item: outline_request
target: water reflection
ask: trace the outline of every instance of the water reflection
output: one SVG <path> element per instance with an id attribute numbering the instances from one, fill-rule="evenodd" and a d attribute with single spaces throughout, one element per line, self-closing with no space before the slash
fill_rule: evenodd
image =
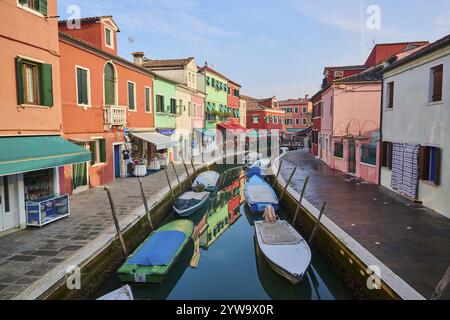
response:
<path id="1" fill-rule="evenodd" d="M 131 285 L 135 299 L 191 299 L 223 299 L 240 300 L 245 299 L 266 300 L 273 299 L 302 300 L 351 298 L 350 294 L 328 265 L 313 253 L 313 262 L 307 276 L 301 284 L 294 286 L 273 271 L 259 251 L 254 239 L 255 232 L 253 224 L 254 219 L 262 219 L 245 210 L 244 188 L 245 184 L 245 175 L 240 167 L 221 171 L 221 184 L 218 192 L 211 196 L 207 205 L 200 211 L 190 217 L 195 226 L 192 239 L 161 286 Z M 114 274 L 95 295 L 95 298 L 123 286 Z M 174 214 L 172 219 L 178 219 Z"/>

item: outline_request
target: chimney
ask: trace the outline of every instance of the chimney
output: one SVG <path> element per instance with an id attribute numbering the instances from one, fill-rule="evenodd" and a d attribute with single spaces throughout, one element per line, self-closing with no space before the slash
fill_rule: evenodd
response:
<path id="1" fill-rule="evenodd" d="M 309 100 L 309 95 L 307 93 L 305 96 L 305 100 L 309 101 L 307 100 Z"/>
<path id="2" fill-rule="evenodd" d="M 143 65 L 144 52 L 134 52 L 132 53 L 133 59 L 134 64 L 141 66 Z"/>

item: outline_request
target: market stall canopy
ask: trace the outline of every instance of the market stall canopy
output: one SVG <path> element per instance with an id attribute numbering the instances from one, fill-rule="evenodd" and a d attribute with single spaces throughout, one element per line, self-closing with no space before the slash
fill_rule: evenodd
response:
<path id="1" fill-rule="evenodd" d="M 174 141 L 169 137 L 156 132 L 130 132 L 131 135 L 135 137 L 146 141 L 151 143 L 155 145 L 157 150 L 161 150 L 176 146 L 178 145 L 178 142 Z"/>
<path id="2" fill-rule="evenodd" d="M 45 169 L 86 162 L 91 161 L 92 157 L 91 152 L 66 140 L 59 136 L 40 136 L 36 137 L 10 137 L 0 138 L 0 150 L 3 150 L 0 154 L 0 176 L 4 175 L 8 175 Z"/>

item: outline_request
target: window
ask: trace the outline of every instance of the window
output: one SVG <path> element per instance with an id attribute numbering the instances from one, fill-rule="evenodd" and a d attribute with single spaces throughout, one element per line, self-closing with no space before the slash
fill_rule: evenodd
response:
<path id="1" fill-rule="evenodd" d="M 377 145 L 375 144 L 363 144 L 361 147 L 361 162 L 367 164 L 372 165 L 376 165 L 377 157 Z"/>
<path id="2" fill-rule="evenodd" d="M 305 107 L 303 107 L 303 114 L 306 114 L 307 112 L 307 108 Z"/>
<path id="3" fill-rule="evenodd" d="M 307 119 L 302 119 L 302 123 L 303 125 L 307 125 Z"/>
<path id="4" fill-rule="evenodd" d="M 99 139 L 89 142 L 90 149 L 92 157 L 91 164 L 92 165 L 101 164 L 106 163 L 106 143 L 105 139 Z"/>
<path id="5" fill-rule="evenodd" d="M 441 166 L 441 149 L 437 147 L 421 146 L 419 156 L 419 172 L 421 180 L 430 182 L 436 185 L 440 185 Z"/>
<path id="6" fill-rule="evenodd" d="M 299 108 L 296 107 L 295 110 L 295 114 L 298 114 L 299 112 Z"/>
<path id="7" fill-rule="evenodd" d="M 260 123 L 260 116 L 258 115 L 253 115 L 252 120 L 253 123 L 256 124 Z"/>
<path id="8" fill-rule="evenodd" d="M 430 98 L 430 102 L 438 102 L 442 101 L 443 76 L 443 65 L 439 65 L 431 69 L 431 75 Z"/>
<path id="9" fill-rule="evenodd" d="M 393 144 L 390 142 L 383 142 L 382 147 L 382 153 L 381 166 L 389 169 L 392 170 L 393 149 Z"/>
<path id="10" fill-rule="evenodd" d="M 151 113 L 152 112 L 151 107 L 151 88 L 149 87 L 145 87 L 145 110 L 147 113 Z"/>
<path id="11" fill-rule="evenodd" d="M 52 70 L 52 65 L 25 60 L 17 56 L 16 61 L 16 71 L 18 102 L 19 106 L 24 104 L 45 106 L 52 107 L 53 105 L 53 93 Z"/>
<path id="12" fill-rule="evenodd" d="M 129 110 L 134 111 L 136 111 L 136 87 L 135 83 L 128 81 L 128 104 Z"/>
<path id="13" fill-rule="evenodd" d="M 160 113 L 164 113 L 165 112 L 164 101 L 164 96 L 160 95 L 156 95 L 156 112 Z"/>
<path id="14" fill-rule="evenodd" d="M 175 114 L 177 113 L 176 99 L 172 98 L 170 100 L 170 113 Z"/>
<path id="15" fill-rule="evenodd" d="M 331 97 L 330 102 L 330 115 L 333 116 L 334 101 L 334 99 L 335 98 Z"/>
<path id="16" fill-rule="evenodd" d="M 90 104 L 90 93 L 89 95 L 90 87 L 89 70 L 81 67 L 76 67 L 77 85 L 77 101 L 78 105 L 85 106 L 91 105 Z"/>
<path id="17" fill-rule="evenodd" d="M 293 124 L 293 120 L 291 119 L 285 119 L 285 124 L 288 125 L 292 125 Z"/>
<path id="18" fill-rule="evenodd" d="M 295 124 L 298 125 L 300 124 L 300 119 L 295 119 Z"/>
<path id="19" fill-rule="evenodd" d="M 104 74 L 104 88 L 105 92 L 104 93 L 105 95 L 104 100 L 106 105 L 115 105 L 116 103 L 116 75 L 115 68 L 112 63 L 108 63 L 105 65 Z"/>
<path id="20" fill-rule="evenodd" d="M 24 7 L 27 8 L 31 9 L 40 13 L 44 15 L 47 15 L 47 0 L 19 0 L 19 4 Z"/>
<path id="21" fill-rule="evenodd" d="M 341 158 L 343 158 L 343 142 L 341 141 L 337 141 L 335 142 L 334 143 L 334 157 Z"/>
<path id="22" fill-rule="evenodd" d="M 192 109 L 191 111 L 192 107 L 192 104 L 189 100 L 188 105 L 188 116 L 191 117 L 192 113 Z"/>
<path id="23" fill-rule="evenodd" d="M 387 84 L 386 93 L 386 108 L 393 108 L 394 104 L 394 82 L 391 82 Z"/>
<path id="24" fill-rule="evenodd" d="M 106 46 L 110 48 L 114 48 L 113 35 L 113 31 L 110 29 L 106 27 L 105 28 L 105 42 Z"/>

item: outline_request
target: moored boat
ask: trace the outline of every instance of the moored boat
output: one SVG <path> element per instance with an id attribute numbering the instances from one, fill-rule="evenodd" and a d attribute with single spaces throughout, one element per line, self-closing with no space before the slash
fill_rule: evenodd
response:
<path id="1" fill-rule="evenodd" d="M 250 208 L 254 212 L 264 212 L 267 206 L 272 206 L 275 210 L 279 210 L 279 203 L 278 198 L 275 192 L 271 186 L 261 178 L 257 176 L 253 176 L 248 182 L 245 186 L 244 192 L 246 200 Z"/>
<path id="2" fill-rule="evenodd" d="M 208 171 L 206 172 L 200 173 L 193 183 L 192 185 L 192 189 L 195 190 L 200 186 L 203 185 L 205 190 L 206 191 L 211 192 L 215 192 L 216 190 L 220 174 L 214 171 Z"/>
<path id="3" fill-rule="evenodd" d="M 309 247 L 305 240 L 290 224 L 285 221 L 278 221 L 275 223 L 269 223 L 258 221 L 255 224 L 255 231 L 258 245 L 266 260 L 273 270 L 290 281 L 293 284 L 298 284 L 303 278 L 311 263 L 311 252 Z"/>
<path id="4" fill-rule="evenodd" d="M 179 197 L 175 202 L 173 206 L 174 211 L 181 217 L 186 217 L 190 216 L 199 210 L 208 202 L 210 194 L 209 192 L 186 192 Z"/>
<path id="5" fill-rule="evenodd" d="M 144 243 L 140 245 L 136 251 L 132 254 L 117 272 L 121 281 L 128 283 L 136 283 L 161 284 L 171 268 L 176 262 L 179 256 L 188 243 L 192 235 L 194 227 L 192 221 L 186 220 L 175 220 L 165 225 L 150 235 Z"/>
<path id="6" fill-rule="evenodd" d="M 130 301 L 134 300 L 134 298 L 130 285 L 126 285 L 122 287 L 99 298 L 96 300 L 116 301 Z"/>

